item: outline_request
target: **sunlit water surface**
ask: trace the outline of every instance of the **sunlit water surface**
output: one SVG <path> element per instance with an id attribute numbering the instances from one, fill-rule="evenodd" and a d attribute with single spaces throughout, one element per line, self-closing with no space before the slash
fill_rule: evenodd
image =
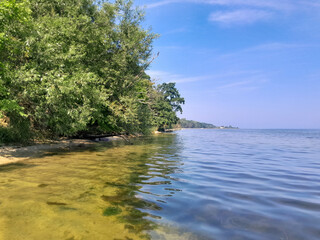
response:
<path id="1" fill-rule="evenodd" d="M 0 167 L 0 240 L 42 240 L 57 239 L 82 240 L 176 239 L 300 239 L 320 239 L 320 131 L 316 130 L 205 130 L 180 130 L 174 134 L 168 134 L 132 140 L 131 144 L 121 142 L 108 144 L 79 151 L 50 153 L 40 158 L 34 158 L 21 163 Z"/>

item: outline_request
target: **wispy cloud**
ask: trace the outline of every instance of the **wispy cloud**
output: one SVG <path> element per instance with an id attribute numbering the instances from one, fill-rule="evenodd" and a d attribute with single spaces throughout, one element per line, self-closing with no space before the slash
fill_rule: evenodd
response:
<path id="1" fill-rule="evenodd" d="M 308 0 L 304 1 L 300 1 L 306 6 L 310 6 L 313 7 L 320 8 L 320 2 L 317 0 Z"/>
<path id="2" fill-rule="evenodd" d="M 216 22 L 224 24 L 249 24 L 257 21 L 266 20 L 272 17 L 273 13 L 269 12 L 270 11 L 258 10 L 246 9 L 242 9 L 240 10 L 224 11 L 214 12 L 210 15 L 209 20 L 209 21 L 214 22 Z"/>
<path id="3" fill-rule="evenodd" d="M 240 50 L 234 52 L 221 55 L 220 57 L 224 58 L 229 57 L 233 57 L 236 55 L 240 55 L 249 53 L 264 52 L 277 52 L 287 50 L 291 50 L 307 48 L 315 47 L 319 47 L 319 45 L 302 44 L 292 43 L 288 43 L 274 42 L 272 43 L 268 43 L 255 46 L 254 46 Z"/>
<path id="4" fill-rule="evenodd" d="M 260 88 L 266 83 L 269 81 L 269 78 L 264 74 L 260 72 L 253 72 L 251 73 L 245 74 L 241 74 L 235 77 L 236 78 L 230 78 L 228 81 L 227 79 L 223 80 L 227 83 L 218 86 L 210 90 L 211 93 L 226 93 L 245 92 L 252 91 L 256 90 Z"/>
<path id="5" fill-rule="evenodd" d="M 164 0 L 149 4 L 146 5 L 147 8 L 153 8 L 162 6 L 175 3 L 186 3 L 205 4 L 214 5 L 238 7 L 247 7 L 264 8 L 268 8 L 280 10 L 292 10 L 297 8 L 297 7 L 305 5 L 305 6 L 310 5 L 317 5 L 316 1 L 293 0 Z"/>
<path id="6" fill-rule="evenodd" d="M 266 51 L 273 50 L 290 49 L 294 49 L 301 48 L 312 47 L 312 45 L 306 44 L 288 43 L 275 42 L 271 43 L 268 43 L 255 46 L 242 50 L 243 51 L 249 52 L 252 51 Z"/>
<path id="7" fill-rule="evenodd" d="M 210 79 L 211 76 L 197 76 L 187 77 L 179 74 L 175 74 L 163 71 L 152 70 L 148 70 L 147 73 L 147 74 L 151 76 L 151 78 L 155 80 L 155 81 L 168 82 L 184 83 L 189 82 L 194 82 L 206 80 Z"/>
<path id="8" fill-rule="evenodd" d="M 159 7 L 170 4 L 178 2 L 182 2 L 181 1 L 169 0 L 165 0 L 163 1 L 159 1 L 154 3 L 148 4 L 147 3 L 146 8 L 154 8 Z"/>
<path id="9" fill-rule="evenodd" d="M 210 15 L 209 20 L 213 22 L 224 23 L 252 23 L 258 21 L 270 19 L 276 16 L 281 16 L 281 14 L 286 14 L 298 11 L 320 9 L 320 4 L 318 0 L 161 0 L 163 1 L 154 2 L 146 5 L 146 8 L 155 8 L 163 6 L 170 4 L 183 4 L 187 3 L 200 4 L 205 4 L 215 6 L 222 6 L 228 9 L 222 12 L 220 11 L 214 12 Z"/>
<path id="10" fill-rule="evenodd" d="M 247 88 L 249 84 L 256 83 L 262 83 L 267 81 L 267 77 L 259 71 L 231 71 L 210 75 L 190 76 L 192 77 L 185 76 L 180 74 L 176 74 L 163 71 L 152 70 L 148 70 L 147 73 L 153 79 L 157 82 L 168 82 L 185 83 L 202 81 L 206 81 L 212 83 L 216 86 L 215 88 L 220 90 L 225 89 L 229 89 L 237 87 L 244 86 L 244 84 Z"/>
<path id="11" fill-rule="evenodd" d="M 221 89 L 219 90 L 223 89 L 234 88 L 234 87 L 245 86 L 253 82 L 251 81 L 253 80 L 247 80 L 243 81 L 238 81 L 230 83 L 217 87 L 216 89 Z"/>

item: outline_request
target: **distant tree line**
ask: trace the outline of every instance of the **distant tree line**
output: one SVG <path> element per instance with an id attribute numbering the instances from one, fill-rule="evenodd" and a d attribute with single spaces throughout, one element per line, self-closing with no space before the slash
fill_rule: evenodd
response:
<path id="1" fill-rule="evenodd" d="M 183 118 L 179 120 L 177 126 L 183 128 L 216 128 L 218 127 L 212 124 L 200 122 L 195 121 L 191 120 L 187 120 L 184 118 Z"/>
<path id="2" fill-rule="evenodd" d="M 21 141 L 27 140 L 35 136 L 53 137 L 64 136 L 70 137 L 92 133 L 96 134 L 109 133 L 148 133 L 153 130 L 166 128 L 178 122 L 176 112 L 182 112 L 181 105 L 184 101 L 173 83 L 166 83 L 156 86 L 145 72 L 152 61 L 152 44 L 157 35 L 142 27 L 143 11 L 133 8 L 132 1 L 118 0 L 114 2 L 87 0 L 0 0 L 0 142 Z"/>
<path id="3" fill-rule="evenodd" d="M 201 122 L 194 121 L 192 120 L 188 120 L 184 118 L 180 119 L 179 120 L 173 127 L 176 128 L 207 128 L 224 129 L 238 129 L 238 127 L 234 127 L 230 125 L 228 126 L 217 126 L 212 124 Z"/>

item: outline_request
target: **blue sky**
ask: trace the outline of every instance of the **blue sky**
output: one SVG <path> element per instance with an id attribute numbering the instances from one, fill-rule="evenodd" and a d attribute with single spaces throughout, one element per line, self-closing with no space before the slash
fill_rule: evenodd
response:
<path id="1" fill-rule="evenodd" d="M 152 26 L 152 31 L 161 35 L 154 43 L 154 52 L 160 52 L 159 56 L 153 63 L 148 72 L 158 83 L 165 82 L 176 82 L 179 90 L 186 101 L 182 117 L 194 120 L 207 122 L 219 125 L 231 125 L 243 128 L 320 128 L 320 1 L 307 0 L 161 0 L 136 0 L 135 5 L 145 7 L 146 15 L 144 26 Z"/>

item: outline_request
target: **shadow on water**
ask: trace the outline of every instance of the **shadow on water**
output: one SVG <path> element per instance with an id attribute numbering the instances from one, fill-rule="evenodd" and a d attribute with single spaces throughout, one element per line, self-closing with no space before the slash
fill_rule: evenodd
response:
<path id="1" fill-rule="evenodd" d="M 170 175 L 174 173 L 179 167 L 179 161 L 174 162 L 167 159 L 161 152 L 171 156 L 175 155 L 178 151 L 178 147 L 172 147 L 172 144 L 175 144 L 175 137 L 171 136 L 169 137 L 151 138 L 137 141 L 133 144 L 145 144 L 145 140 L 150 144 L 157 145 L 161 145 L 161 149 L 157 148 L 139 153 L 132 152 L 127 155 L 127 161 L 133 163 L 130 167 L 131 173 L 127 178 L 114 182 L 106 182 L 105 186 L 109 188 L 116 188 L 116 195 L 109 196 L 103 195 L 100 198 L 112 205 L 103 211 L 104 216 L 110 216 L 117 215 L 119 220 L 125 224 L 125 228 L 130 232 L 144 239 L 151 239 L 151 236 L 146 232 L 157 229 L 157 225 L 156 221 L 161 219 L 156 212 L 163 210 L 158 202 L 166 203 L 160 198 L 164 196 L 168 197 L 173 195 L 166 194 L 160 195 L 158 192 L 157 187 L 161 188 L 164 192 L 172 192 L 172 188 L 169 187 L 173 181 Z M 142 193 L 145 196 L 152 196 L 150 201 L 142 197 Z M 143 189 L 147 186 L 147 190 Z"/>
<path id="2" fill-rule="evenodd" d="M 38 165 L 32 164 L 28 164 L 17 162 L 19 163 L 13 163 L 6 165 L 0 166 L 0 173 L 3 172 L 8 172 L 20 169 L 36 167 Z"/>

